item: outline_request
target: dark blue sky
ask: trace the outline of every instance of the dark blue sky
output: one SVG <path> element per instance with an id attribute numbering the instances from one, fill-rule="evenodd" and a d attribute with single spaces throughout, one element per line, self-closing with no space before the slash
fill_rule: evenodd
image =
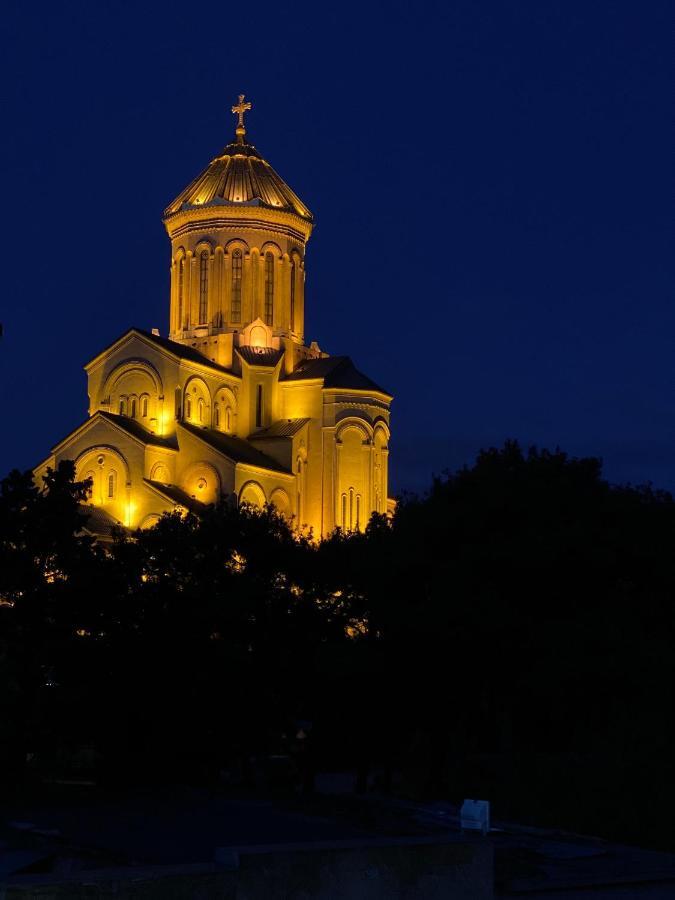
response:
<path id="1" fill-rule="evenodd" d="M 3 12 L 0 95 L 3 129 L 0 153 L 4 208 L 0 362 L 3 408 L 0 471 L 32 465 L 87 414 L 84 363 L 130 325 L 167 330 L 169 245 L 161 223 L 162 210 L 232 136 L 235 95 L 243 91 L 255 106 L 247 121 L 250 139 L 311 208 L 318 223 L 308 248 L 307 336 L 332 353 L 349 353 L 360 368 L 395 393 L 391 477 L 395 488 L 426 488 L 431 474 L 470 460 L 479 448 L 509 438 L 604 457 L 607 477 L 675 487 L 675 266 L 672 249 L 674 187 L 672 3 L 666 2 L 452 0 L 446 3 L 142 4 L 113 3 L 13 4 Z"/>

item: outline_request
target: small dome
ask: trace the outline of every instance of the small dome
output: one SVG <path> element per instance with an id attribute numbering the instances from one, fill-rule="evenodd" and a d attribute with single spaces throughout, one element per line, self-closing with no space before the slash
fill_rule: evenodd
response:
<path id="1" fill-rule="evenodd" d="M 202 173 L 187 186 L 165 210 L 165 219 L 185 209 L 222 205 L 261 206 L 294 214 L 309 222 L 313 221 L 311 213 L 298 197 L 251 144 L 244 141 L 243 135 L 238 140 L 227 145 Z"/>

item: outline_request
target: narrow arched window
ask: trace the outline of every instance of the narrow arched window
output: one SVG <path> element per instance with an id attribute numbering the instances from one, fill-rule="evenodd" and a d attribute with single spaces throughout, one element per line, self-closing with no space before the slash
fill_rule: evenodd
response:
<path id="1" fill-rule="evenodd" d="M 204 417 L 204 400 L 201 398 L 199 398 L 198 403 L 198 419 L 200 423 L 203 423 Z"/>
<path id="2" fill-rule="evenodd" d="M 108 498 L 110 499 L 114 498 L 115 492 L 115 472 L 110 472 L 108 476 Z"/>
<path id="3" fill-rule="evenodd" d="M 126 402 L 125 398 L 120 398 L 119 405 L 119 414 L 122 415 L 126 415 Z"/>
<path id="4" fill-rule="evenodd" d="M 354 492 L 353 488 L 349 488 L 349 526 L 350 530 L 353 529 L 353 524 L 354 502 Z"/>
<path id="5" fill-rule="evenodd" d="M 218 403 L 216 403 L 214 407 L 214 424 L 217 428 L 220 424 L 220 408 Z"/>
<path id="6" fill-rule="evenodd" d="M 268 251 L 265 255 L 265 306 L 264 310 L 265 324 L 269 325 L 273 325 L 274 305 L 274 254 Z"/>
<path id="7" fill-rule="evenodd" d="M 347 524 L 347 497 L 345 493 L 343 493 L 341 499 L 342 503 L 341 518 L 341 524 L 343 529 L 345 529 Z"/>
<path id="8" fill-rule="evenodd" d="M 263 422 L 263 387 L 260 383 L 257 387 L 256 404 L 256 427 L 261 427 Z"/>
<path id="9" fill-rule="evenodd" d="M 231 321 L 234 323 L 241 323 L 242 291 L 242 251 L 239 249 L 234 249 L 232 256 L 232 271 L 231 294 Z"/>
<path id="10" fill-rule="evenodd" d="M 129 406 L 130 410 L 130 416 L 133 418 L 137 417 L 136 416 L 136 400 L 135 398 L 131 398 Z"/>
<path id="11" fill-rule="evenodd" d="M 295 302 L 296 280 L 296 267 L 295 260 L 291 261 L 290 274 L 290 329 L 295 332 Z"/>
<path id="12" fill-rule="evenodd" d="M 185 264 L 185 258 L 183 257 L 179 260 L 178 269 L 178 330 L 184 329 L 183 314 L 184 288 Z"/>
<path id="13" fill-rule="evenodd" d="M 361 509 L 361 499 L 360 495 L 356 495 L 356 520 L 355 524 L 357 531 L 360 527 Z"/>
<path id="14" fill-rule="evenodd" d="M 226 412 L 226 430 L 231 433 L 232 423 L 232 412 L 230 407 L 227 407 Z"/>
<path id="15" fill-rule="evenodd" d="M 199 324 L 203 324 L 207 323 L 208 304 L 208 278 L 209 252 L 205 250 L 200 253 L 199 272 Z"/>
<path id="16" fill-rule="evenodd" d="M 141 399 L 141 416 L 145 418 L 148 413 L 148 398 L 144 396 Z"/>
<path id="17" fill-rule="evenodd" d="M 192 402 L 190 397 L 188 396 L 185 401 L 185 413 L 187 418 L 190 419 L 192 415 Z"/>

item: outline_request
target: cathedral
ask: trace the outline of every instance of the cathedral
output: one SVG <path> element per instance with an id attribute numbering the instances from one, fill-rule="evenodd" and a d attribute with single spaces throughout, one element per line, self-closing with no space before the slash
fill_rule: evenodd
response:
<path id="1" fill-rule="evenodd" d="M 305 343 L 305 249 L 313 228 L 312 213 L 247 139 L 244 116 L 251 106 L 242 95 L 232 111 L 237 117 L 235 137 L 165 210 L 164 223 L 171 245 L 169 335 L 133 327 L 87 363 L 89 418 L 59 443 L 35 471 L 38 484 L 47 469 L 68 458 L 75 462 L 77 479 L 91 478 L 88 530 L 104 536 L 114 524 L 133 529 L 152 526 L 165 511 L 198 510 L 225 497 L 258 507 L 271 504 L 297 528 L 324 537 L 337 527 L 347 530 L 363 529 L 373 512 L 387 513 L 394 505 L 387 495 L 390 394 L 356 368 L 348 356 L 330 356 L 315 343 Z"/>

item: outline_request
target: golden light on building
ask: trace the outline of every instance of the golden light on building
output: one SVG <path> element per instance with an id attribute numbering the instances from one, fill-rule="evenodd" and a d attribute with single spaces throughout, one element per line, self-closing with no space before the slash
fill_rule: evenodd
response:
<path id="1" fill-rule="evenodd" d="M 235 136 L 165 210 L 164 221 L 171 247 L 168 338 L 153 329 L 131 328 L 87 364 L 90 417 L 59 443 L 36 470 L 36 478 L 65 458 L 76 460 L 77 477 L 92 479 L 90 528 L 103 530 L 116 523 L 131 528 L 152 526 L 164 511 L 200 509 L 225 495 L 254 506 L 274 504 L 298 531 L 323 537 L 335 528 L 364 529 L 372 512 L 386 513 L 392 503 L 388 496 L 390 394 L 358 370 L 347 356 L 329 356 L 314 342 L 305 342 L 305 250 L 314 225 L 310 210 L 247 139 L 246 118 L 253 105 L 241 94 L 231 109 L 236 117 Z"/>

